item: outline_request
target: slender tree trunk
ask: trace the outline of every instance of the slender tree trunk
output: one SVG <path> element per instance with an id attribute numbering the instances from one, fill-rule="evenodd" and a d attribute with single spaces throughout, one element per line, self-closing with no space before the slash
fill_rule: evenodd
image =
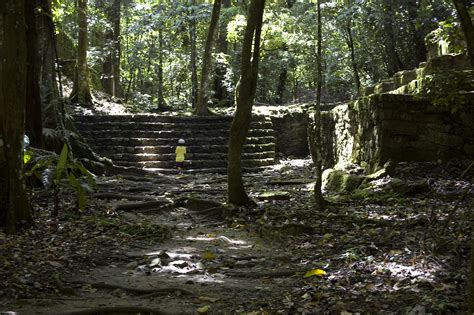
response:
<path id="1" fill-rule="evenodd" d="M 315 160 L 316 182 L 314 188 L 315 207 L 319 210 L 323 210 L 326 204 L 321 192 L 322 186 L 322 141 L 321 110 L 320 106 L 321 102 L 322 80 L 323 80 L 322 71 L 322 34 L 321 11 L 321 0 L 317 0 L 317 72 L 316 99 L 314 119 L 315 125 L 314 132 Z"/>
<path id="2" fill-rule="evenodd" d="M 28 101 L 26 104 L 26 132 L 30 139 L 32 147 L 43 148 L 42 125 L 42 115 L 39 84 L 40 72 L 39 60 L 40 56 L 38 52 L 38 43 L 36 19 L 36 10 L 38 6 L 38 2 L 35 0 L 25 1 L 25 19 L 27 23 L 27 29 L 26 33 L 27 41 L 27 93 L 26 98 Z"/>
<path id="3" fill-rule="evenodd" d="M 384 15 L 383 20 L 383 33 L 382 38 L 386 57 L 387 71 L 389 76 L 393 76 L 397 72 L 403 69 L 403 65 L 401 61 L 398 53 L 396 49 L 396 45 L 397 39 L 395 35 L 393 23 L 394 16 L 393 9 L 393 0 L 383 0 Z"/>
<path id="4" fill-rule="evenodd" d="M 260 42 L 263 14 L 265 4 L 265 0 L 252 0 L 250 5 L 246 27 L 243 41 L 241 63 L 241 75 L 240 86 L 237 92 L 237 103 L 236 110 L 230 131 L 228 158 L 228 199 L 230 203 L 237 205 L 244 205 L 252 203 L 246 192 L 243 183 L 242 174 L 241 157 L 242 149 L 248 133 L 250 125 L 252 106 L 255 96 L 257 84 L 260 47 Z M 252 41 L 253 43 L 253 55 L 252 52 Z"/>
<path id="5" fill-rule="evenodd" d="M 418 18 L 418 12 L 420 9 L 421 4 L 421 0 L 414 0 L 405 2 L 404 3 L 406 6 L 409 18 L 410 18 L 410 22 L 407 27 L 409 27 L 413 36 L 413 43 L 412 47 L 413 51 L 414 67 L 418 66 L 422 62 L 426 60 L 427 50 L 425 44 L 423 31 L 421 27 L 417 28 L 416 25 L 416 21 Z"/>
<path id="6" fill-rule="evenodd" d="M 120 97 L 122 96 L 122 90 L 120 80 L 120 64 L 121 54 L 120 31 L 121 9 L 121 0 L 113 0 L 112 5 L 107 8 L 106 13 L 110 26 L 105 35 L 106 45 L 106 51 L 107 49 L 105 60 L 103 64 L 103 73 L 101 79 L 105 92 L 113 96 Z"/>
<path id="7" fill-rule="evenodd" d="M 78 34 L 77 58 L 76 73 L 72 93 L 70 97 L 71 101 L 77 103 L 85 105 L 92 105 L 92 98 L 90 90 L 89 81 L 87 60 L 88 38 L 87 4 L 87 0 L 77 0 L 77 4 Z"/>
<path id="8" fill-rule="evenodd" d="M 286 87 L 287 79 L 288 75 L 288 71 L 286 63 L 284 63 L 281 67 L 277 85 L 276 94 L 277 98 L 276 99 L 276 103 L 279 104 L 283 104 L 284 98 L 284 94 Z M 286 53 L 288 52 L 288 46 L 285 44 L 283 48 L 283 52 Z"/>
<path id="9" fill-rule="evenodd" d="M 162 26 L 159 27 L 158 34 L 159 47 L 158 58 L 157 80 L 158 88 L 158 111 L 164 111 L 166 108 L 166 106 L 164 98 L 164 88 L 163 69 L 164 65 L 163 60 L 163 56 L 164 42 Z"/>
<path id="10" fill-rule="evenodd" d="M 55 46 L 56 44 L 54 27 L 50 4 L 50 0 L 40 0 L 41 13 L 38 17 L 38 37 L 40 38 L 38 47 L 40 58 L 39 64 L 41 68 L 40 73 L 40 87 L 43 115 L 43 127 L 54 129 L 63 124 L 64 109 L 60 97 L 60 93 L 56 76 L 61 73 L 57 71 L 56 64 L 56 58 L 57 58 Z"/>
<path id="11" fill-rule="evenodd" d="M 214 3 L 209 27 L 202 62 L 201 80 L 198 92 L 197 104 L 196 106 L 195 113 L 200 116 L 203 116 L 211 114 L 208 108 L 207 103 L 207 99 L 206 95 L 208 91 L 208 79 L 211 68 L 212 49 L 212 45 L 215 32 L 218 22 L 220 13 L 221 5 L 221 0 L 214 0 Z"/>
<path id="12" fill-rule="evenodd" d="M 470 17 L 468 8 L 465 5 L 463 0 L 452 0 L 455 6 L 458 14 L 461 25 L 462 30 L 467 44 L 468 53 L 470 60 L 472 66 L 474 67 L 474 27 L 472 23 L 471 17 Z"/>
<path id="13" fill-rule="evenodd" d="M 31 210 L 25 182 L 23 162 L 23 150 L 22 146 L 25 122 L 26 103 L 27 75 L 27 45 L 25 11 L 25 1 L 11 0 L 3 0 L 0 4 L 0 121 L 0 168 L 0 205 L 0 225 L 6 225 L 7 233 L 15 233 L 17 223 L 24 221 L 28 224 L 32 224 Z"/>
<path id="14" fill-rule="evenodd" d="M 190 57 L 191 79 L 191 102 L 192 108 L 196 108 L 197 102 L 197 90 L 198 86 L 197 67 L 197 59 L 196 36 L 196 22 L 193 16 L 189 22 L 190 49 Z M 195 0 L 191 0 L 191 5 L 194 6 L 195 4 Z"/>
<path id="15" fill-rule="evenodd" d="M 346 28 L 346 42 L 350 51 L 351 62 L 353 71 L 355 86 L 356 86 L 357 96 L 359 95 L 361 87 L 358 65 L 356 60 L 354 44 L 352 32 L 352 23 L 350 19 L 347 23 Z"/>
<path id="16" fill-rule="evenodd" d="M 213 89 L 215 93 L 214 96 L 220 104 L 225 105 L 229 105 L 230 101 L 230 97 L 226 87 L 225 86 L 224 81 L 225 83 L 226 65 L 218 62 L 215 68 L 214 83 L 214 87 Z M 222 54 L 227 54 L 228 52 L 227 31 L 227 27 L 226 23 L 221 22 L 220 25 L 218 35 L 218 52 Z M 222 0 L 223 9 L 230 8 L 231 4 L 230 0 Z"/>

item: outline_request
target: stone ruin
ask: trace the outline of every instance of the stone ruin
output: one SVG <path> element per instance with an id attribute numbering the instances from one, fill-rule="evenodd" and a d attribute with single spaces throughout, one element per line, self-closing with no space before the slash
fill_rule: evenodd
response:
<path id="1" fill-rule="evenodd" d="M 390 160 L 397 162 L 404 161 L 443 161 L 455 158 L 460 159 L 474 159 L 474 72 L 465 54 L 436 56 L 416 69 L 398 72 L 391 78 L 364 89 L 360 98 L 345 104 L 322 106 L 323 151 L 324 168 L 331 168 L 338 164 L 350 162 L 366 165 L 369 172 L 377 170 Z M 306 130 L 311 117 L 311 106 L 307 106 L 309 110 L 271 118 L 274 124 L 276 139 L 276 151 L 285 155 L 299 157 L 308 156 Z"/>

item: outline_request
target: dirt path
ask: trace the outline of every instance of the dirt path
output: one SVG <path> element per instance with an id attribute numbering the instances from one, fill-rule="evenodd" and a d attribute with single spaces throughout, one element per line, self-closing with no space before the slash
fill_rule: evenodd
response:
<path id="1" fill-rule="evenodd" d="M 472 204 L 472 194 L 462 204 L 446 226 L 447 215 L 467 183 L 445 177 L 440 169 L 432 171 L 433 177 L 430 194 L 403 196 L 384 191 L 371 195 L 330 196 L 331 205 L 326 212 L 313 210 L 310 191 L 311 170 L 304 160 L 293 165 L 279 165 L 273 171 L 245 178 L 253 197 L 259 205 L 252 209 L 239 208 L 228 211 L 209 211 L 209 207 L 225 201 L 226 177 L 221 175 L 141 176 L 104 177 L 98 181 L 98 200 L 93 207 L 104 210 L 105 219 L 95 219 L 90 237 L 92 250 L 83 256 L 89 258 L 82 267 L 57 276 L 62 281 L 47 293 L 3 302 L 3 309 L 20 311 L 25 314 L 147 314 L 153 311 L 158 314 L 194 314 L 199 313 L 222 314 L 285 314 L 324 313 L 347 314 L 359 312 L 376 314 L 409 313 L 416 310 L 438 313 L 462 312 L 466 306 L 467 268 L 470 232 L 469 215 Z M 127 205 L 151 201 L 158 204 L 136 210 L 128 209 Z M 209 204 L 186 204 L 181 201 L 188 199 L 213 201 Z M 59 266 L 60 257 L 55 259 L 39 257 L 51 265 Z M 274 192 L 279 200 L 262 200 L 268 191 Z M 441 189 L 448 190 L 452 187 L 454 195 L 437 195 Z M 115 195 L 127 197 L 129 201 L 112 199 Z M 112 225 L 109 216 L 121 219 Z M 67 234 L 62 244 L 72 238 Z M 83 226 L 75 228 L 82 234 Z M 53 238 L 58 237 L 59 228 Z"/>

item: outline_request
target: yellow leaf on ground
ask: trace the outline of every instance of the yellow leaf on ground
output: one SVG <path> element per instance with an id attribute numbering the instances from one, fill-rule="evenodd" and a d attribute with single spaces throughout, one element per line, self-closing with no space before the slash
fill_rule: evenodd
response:
<path id="1" fill-rule="evenodd" d="M 208 260 L 214 260 L 215 258 L 215 254 L 213 252 L 209 251 L 205 251 L 204 253 L 203 251 L 202 257 L 203 259 Z"/>
<path id="2" fill-rule="evenodd" d="M 320 269 L 312 269 L 314 270 L 307 271 L 304 276 L 306 278 L 308 278 L 314 276 L 319 276 L 321 277 L 327 274 L 324 270 Z"/>
<path id="3" fill-rule="evenodd" d="M 210 307 L 211 306 L 207 305 L 205 306 L 204 306 L 200 308 L 197 309 L 197 312 L 200 314 L 204 314 L 208 312 L 210 308 Z"/>

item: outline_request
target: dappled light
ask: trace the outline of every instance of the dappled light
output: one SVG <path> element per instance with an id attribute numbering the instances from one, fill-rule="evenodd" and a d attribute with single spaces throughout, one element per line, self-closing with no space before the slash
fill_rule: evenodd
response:
<path id="1" fill-rule="evenodd" d="M 186 1 L 0 0 L 0 24 L 0 314 L 120 314 L 127 315 L 178 314 L 225 314 L 248 315 L 291 314 L 474 314 L 474 211 L 474 46 L 472 4 L 464 0 L 400 1 L 390 0 L 304 1 L 232 0 Z"/>

